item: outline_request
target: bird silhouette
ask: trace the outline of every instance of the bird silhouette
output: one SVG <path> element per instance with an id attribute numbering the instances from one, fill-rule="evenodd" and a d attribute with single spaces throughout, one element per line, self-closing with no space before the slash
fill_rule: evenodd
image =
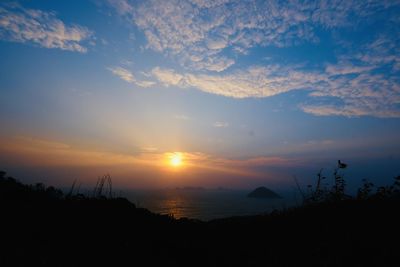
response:
<path id="1" fill-rule="evenodd" d="M 343 163 L 339 160 L 338 161 L 338 167 L 343 169 L 347 167 L 347 164 Z"/>

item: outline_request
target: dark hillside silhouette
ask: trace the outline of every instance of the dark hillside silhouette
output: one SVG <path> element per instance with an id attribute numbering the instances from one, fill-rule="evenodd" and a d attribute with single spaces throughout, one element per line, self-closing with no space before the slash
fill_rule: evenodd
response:
<path id="1" fill-rule="evenodd" d="M 276 211 L 268 215 L 237 217 L 214 220 L 209 222 L 187 219 L 175 219 L 171 216 L 155 214 L 145 209 L 138 208 L 124 198 L 113 198 L 112 194 L 87 196 L 76 194 L 63 194 L 60 190 L 40 184 L 36 185 L 25 185 L 1 172 L 0 177 L 0 225 L 1 233 L 0 266 L 218 266 L 398 266 L 399 260 L 400 220 L 399 216 L 400 202 L 398 196 L 399 176 L 392 186 L 379 188 L 374 191 L 372 185 L 367 183 L 360 189 L 358 197 L 350 199 L 339 197 L 334 189 L 326 192 L 322 189 L 317 200 L 313 194 L 304 206 L 282 211 Z M 314 188 L 311 193 L 316 194 Z"/>

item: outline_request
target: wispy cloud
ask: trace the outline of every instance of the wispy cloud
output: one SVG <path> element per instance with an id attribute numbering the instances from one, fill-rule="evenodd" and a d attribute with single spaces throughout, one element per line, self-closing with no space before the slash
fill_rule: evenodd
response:
<path id="1" fill-rule="evenodd" d="M 55 13 L 34 9 L 26 9 L 16 4 L 13 5 L 4 5 L 0 6 L 0 39 L 23 43 L 27 42 L 34 43 L 46 48 L 55 48 L 83 53 L 87 53 L 87 47 L 82 44 L 85 42 L 93 42 L 93 32 L 84 26 L 74 25 L 69 26 L 64 24 L 64 22 L 57 18 Z"/>
<path id="2" fill-rule="evenodd" d="M 178 73 L 173 70 L 156 68 L 152 72 L 157 80 L 167 86 L 176 86 L 184 88 L 193 87 L 205 92 L 234 98 L 263 97 L 268 97 L 295 90 L 308 90 L 310 98 L 307 104 L 300 104 L 300 108 L 307 113 L 318 115 L 362 116 L 367 115 L 379 117 L 400 117 L 400 112 L 398 106 L 400 102 L 400 86 L 397 78 L 373 73 L 383 66 L 359 66 L 351 65 L 329 65 L 325 71 L 315 71 L 305 70 L 298 67 L 284 66 L 252 67 L 244 71 L 237 71 L 227 75 L 211 75 L 186 73 L 182 74 Z"/>
<path id="3" fill-rule="evenodd" d="M 334 115 L 355 117 L 356 116 L 395 117 L 400 117 L 400 109 L 399 105 L 400 101 L 400 70 L 396 67 L 400 60 L 400 39 L 397 34 L 393 35 L 385 34 L 381 33 L 379 36 L 359 47 L 349 49 L 346 54 L 341 54 L 338 63 L 334 65 L 328 65 L 326 69 L 327 82 L 325 86 L 318 88 L 310 95 L 316 99 L 320 98 L 321 101 L 313 104 L 301 105 L 302 110 L 309 113 L 322 116 Z"/>
<path id="4" fill-rule="evenodd" d="M 179 71 L 168 68 L 155 67 L 150 71 L 151 78 L 165 86 L 173 86 L 183 88 L 195 88 L 205 92 L 235 98 L 256 98 L 269 97 L 295 90 L 309 90 L 309 99 L 299 104 L 299 108 L 305 112 L 320 116 L 331 115 L 350 116 L 400 117 L 400 111 L 400 72 L 400 42 L 399 21 L 394 12 L 386 12 L 391 8 L 399 8 L 400 2 L 396 1 L 316 1 L 237 1 L 223 0 L 219 1 L 183 0 L 160 1 L 156 0 L 137 3 L 124 0 L 110 0 L 110 4 L 116 8 L 118 13 L 129 18 L 146 36 L 148 48 L 170 57 L 180 63 L 183 69 Z M 390 31 L 382 31 L 377 35 L 373 35 L 363 44 L 349 44 L 344 48 L 338 49 L 337 60 L 315 64 L 266 63 L 242 67 L 237 64 L 238 56 L 245 56 L 252 48 L 259 47 L 274 46 L 279 48 L 299 45 L 307 42 L 317 44 L 319 40 L 318 33 L 321 29 L 332 32 L 333 43 L 335 38 L 335 29 L 344 28 L 350 30 L 372 23 L 374 15 L 385 16 L 382 22 Z"/>
<path id="5" fill-rule="evenodd" d="M 323 1 L 295 1 L 285 2 L 272 0 L 268 1 L 203 1 L 191 0 L 183 1 L 175 0 L 171 1 L 157 0 L 135 3 L 124 0 L 109 0 L 110 4 L 121 14 L 129 17 L 144 33 L 148 42 L 148 47 L 158 52 L 164 52 L 176 57 L 182 65 L 190 68 L 220 72 L 225 70 L 234 64 L 235 60 L 225 52 L 232 51 L 238 51 L 245 54 L 251 48 L 257 46 L 271 46 L 284 47 L 297 45 L 303 42 L 319 42 L 316 32 L 317 27 L 330 29 L 340 27 L 350 27 L 362 19 L 366 20 L 375 12 L 387 9 L 397 3 L 384 1 L 344 1 L 335 0 L 327 2 Z"/>
<path id="6" fill-rule="evenodd" d="M 154 153 L 158 151 L 158 148 L 157 147 L 149 146 L 147 147 L 142 147 L 141 150 L 142 153 Z"/>
<path id="7" fill-rule="evenodd" d="M 209 93 L 221 95 L 236 98 L 259 97 L 268 97 L 292 90 L 309 88 L 312 84 L 320 82 L 322 78 L 317 74 L 309 73 L 305 73 L 297 71 L 291 71 L 287 68 L 275 65 L 266 67 L 257 66 L 241 71 L 236 71 L 231 74 L 221 75 L 212 75 L 188 73 L 181 74 L 169 69 L 162 69 L 158 67 L 152 70 L 154 77 L 166 86 L 193 87 Z"/>
<path id="8" fill-rule="evenodd" d="M 400 99 L 400 86 L 398 80 L 394 77 L 390 77 L 380 74 L 376 74 L 369 72 L 365 72 L 357 75 L 350 75 L 330 77 L 326 85 L 319 88 L 309 95 L 314 98 L 314 104 L 304 104 L 300 106 L 303 111 L 320 116 L 334 115 L 354 117 L 360 116 L 391 117 L 400 117 L 400 111 L 399 107 Z M 321 101 L 318 104 L 318 97 Z"/>
<path id="9" fill-rule="evenodd" d="M 175 117 L 174 118 L 178 120 L 186 121 L 190 120 L 190 117 L 187 116 L 182 114 L 177 114 L 173 116 Z"/>
<path id="10" fill-rule="evenodd" d="M 178 153 L 181 155 L 184 163 L 182 168 L 189 168 L 194 172 L 201 170 L 239 175 L 250 177 L 254 176 L 265 177 L 265 174 L 252 170 L 253 167 L 264 166 L 289 166 L 295 164 L 294 160 L 278 157 L 267 157 L 263 156 L 240 159 L 230 159 L 199 152 L 175 152 L 161 151 L 157 148 L 152 146 L 142 147 L 139 154 L 116 153 L 116 152 L 82 148 L 61 142 L 24 136 L 0 140 L 0 151 L 9 156 L 8 160 L 14 161 L 25 166 L 80 167 L 97 167 L 104 166 L 109 167 L 114 166 L 125 169 L 129 168 L 137 171 L 137 169 L 158 170 L 166 170 L 170 169 L 170 161 L 171 155 Z"/>
<path id="11" fill-rule="evenodd" d="M 217 121 L 215 122 L 214 122 L 213 126 L 217 128 L 225 128 L 229 126 L 229 123 L 227 122 L 221 121 Z"/>
<path id="12" fill-rule="evenodd" d="M 344 65 L 340 65 L 334 64 L 336 65 L 329 64 L 326 68 L 326 73 L 333 76 L 336 75 L 358 74 L 361 73 L 371 70 L 375 68 L 374 66 L 365 66 L 359 67 L 361 66 Z"/>
<path id="13" fill-rule="evenodd" d="M 114 75 L 115 75 L 122 79 L 123 80 L 127 82 L 132 83 L 136 80 L 135 79 L 132 73 L 128 70 L 121 67 L 110 67 L 106 69 L 110 70 Z"/>
<path id="14" fill-rule="evenodd" d="M 272 2 L 247 3 L 239 1 L 215 1 L 211 2 L 199 1 L 149 1 L 136 4 L 131 4 L 124 0 L 120 1 L 113 0 L 109 3 L 121 14 L 129 16 L 139 28 L 143 30 L 148 42 L 148 48 L 161 52 L 165 52 L 177 57 L 182 65 L 195 69 L 214 71 L 218 72 L 223 71 L 235 63 L 234 59 L 223 54 L 227 50 L 231 49 L 245 53 L 247 49 L 257 45 L 274 45 L 281 46 L 292 45 L 296 37 L 309 40 L 316 40 L 311 30 L 301 25 L 305 20 L 305 14 L 293 14 L 295 9 Z M 283 8 L 287 12 L 280 12 Z M 277 32 L 286 34 L 277 34 Z"/>
<path id="15" fill-rule="evenodd" d="M 132 72 L 124 68 L 120 67 L 109 67 L 107 69 L 120 78 L 126 82 L 135 84 L 141 87 L 149 87 L 154 85 L 155 83 L 156 82 L 145 80 L 137 80 L 134 76 Z"/>
<path id="16" fill-rule="evenodd" d="M 183 85 L 184 80 L 184 76 L 175 72 L 174 70 L 170 69 L 162 69 L 158 67 L 156 67 L 151 72 L 154 77 L 160 82 L 164 85 L 168 87 L 169 86 Z"/>
<path id="17" fill-rule="evenodd" d="M 129 13 L 130 13 L 133 11 L 133 7 L 130 4 L 128 0 L 107 0 L 109 4 L 113 6 L 117 11 L 119 14 L 123 15 Z"/>

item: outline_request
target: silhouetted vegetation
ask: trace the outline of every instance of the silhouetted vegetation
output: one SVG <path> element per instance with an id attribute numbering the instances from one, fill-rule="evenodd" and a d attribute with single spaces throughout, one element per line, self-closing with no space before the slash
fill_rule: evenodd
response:
<path id="1" fill-rule="evenodd" d="M 63 198 L 63 193 L 62 191 L 51 186 L 47 187 L 43 183 L 38 183 L 34 185 L 25 185 L 19 182 L 13 177 L 6 177 L 6 172 L 0 170 L 0 184 L 1 182 L 0 191 L 0 200 L 31 201 L 38 201 L 59 200 Z"/>
<path id="2" fill-rule="evenodd" d="M 111 177 L 107 175 L 100 178 L 92 193 L 88 195 L 81 194 L 75 180 L 68 193 L 42 184 L 26 185 L 0 171 L 0 226 L 1 231 L 0 266 L 398 266 L 400 207 L 399 195 L 400 177 L 396 178 L 392 186 L 377 187 L 365 180 L 355 197 L 347 196 L 344 175 L 345 166 L 340 161 L 333 174 L 332 185 L 326 184 L 327 179 L 320 170 L 315 186 L 309 187 L 309 194 L 305 194 L 306 205 L 263 215 L 226 218 L 205 222 L 188 219 L 175 219 L 171 216 L 155 214 L 145 209 L 138 208 L 127 200 L 113 196 Z"/>
<path id="3" fill-rule="evenodd" d="M 385 199 L 395 197 L 399 197 L 400 191 L 400 176 L 395 177 L 392 185 L 375 187 L 375 185 L 367 180 L 363 178 L 363 184 L 357 191 L 357 195 L 354 197 L 350 195 L 346 194 L 346 182 L 344 178 L 343 170 L 347 168 L 347 164 L 342 163 L 339 159 L 337 167 L 333 171 L 333 184 L 330 188 L 322 182 L 327 180 L 327 177 L 323 175 L 323 169 L 320 170 L 317 175 L 317 181 L 315 187 L 308 185 L 309 193 L 306 197 L 302 192 L 300 193 L 304 195 L 304 200 L 305 204 L 324 202 L 335 202 L 345 200 L 359 200 L 357 201 L 372 199 Z"/>

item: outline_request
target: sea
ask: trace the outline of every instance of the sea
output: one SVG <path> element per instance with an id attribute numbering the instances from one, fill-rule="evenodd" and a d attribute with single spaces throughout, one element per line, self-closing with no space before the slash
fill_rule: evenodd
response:
<path id="1" fill-rule="evenodd" d="M 125 192 L 122 194 L 138 207 L 145 208 L 153 212 L 161 214 L 168 214 L 173 216 L 178 219 L 184 217 L 192 219 L 197 219 L 205 221 L 221 218 L 240 216 L 263 214 L 269 213 L 275 210 L 281 210 L 298 205 L 300 201 L 296 195 L 288 193 L 284 194 L 279 194 L 284 197 L 280 199 L 263 199 L 247 198 L 249 191 L 237 190 L 229 190 L 185 189 L 165 189 L 163 190 L 140 190 Z"/>

